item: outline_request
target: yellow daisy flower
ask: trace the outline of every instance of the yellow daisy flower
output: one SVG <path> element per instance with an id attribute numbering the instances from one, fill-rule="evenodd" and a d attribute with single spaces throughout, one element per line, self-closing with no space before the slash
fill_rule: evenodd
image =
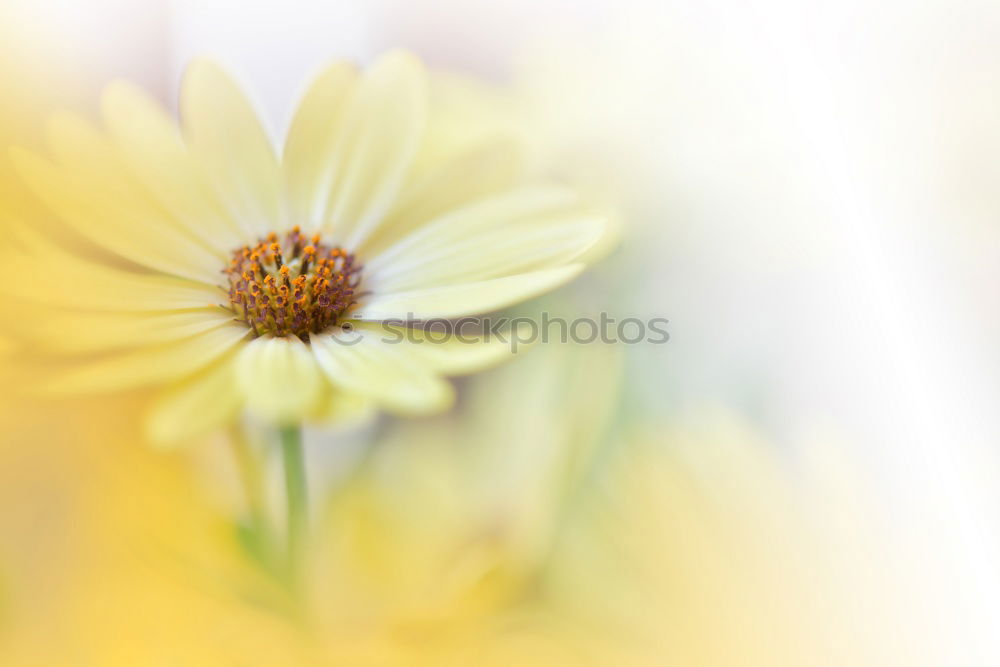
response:
<path id="1" fill-rule="evenodd" d="M 431 101 L 426 72 L 412 55 L 392 51 L 361 72 L 347 62 L 330 65 L 310 86 L 293 117 L 279 157 L 246 96 L 218 66 L 199 61 L 186 72 L 180 99 L 180 132 L 168 113 L 144 93 L 123 82 L 110 85 L 101 99 L 103 129 L 76 115 L 56 115 L 49 124 L 49 157 L 14 149 L 12 156 L 20 175 L 62 224 L 58 243 L 31 223 L 9 221 L 17 246 L 3 256 L 8 275 L 35 276 L 27 281 L 5 281 L 4 290 L 17 299 L 15 328 L 41 348 L 80 362 L 46 383 L 50 391 L 89 392 L 159 387 L 148 425 L 153 439 L 166 443 L 206 432 L 245 413 L 275 424 L 288 424 L 380 408 L 404 414 L 435 412 L 449 406 L 453 389 L 441 376 L 467 373 L 508 356 L 507 346 L 498 340 L 427 342 L 419 329 L 402 329 L 402 323 L 469 316 L 505 307 L 566 283 L 583 269 L 582 257 L 604 234 L 605 222 L 565 187 L 520 184 L 509 142 L 496 131 L 450 130 Z"/>

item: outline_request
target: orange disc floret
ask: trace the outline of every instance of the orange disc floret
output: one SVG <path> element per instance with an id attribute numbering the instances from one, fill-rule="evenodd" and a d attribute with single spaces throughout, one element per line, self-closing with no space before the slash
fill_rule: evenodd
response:
<path id="1" fill-rule="evenodd" d="M 353 255 L 340 248 L 323 243 L 318 233 L 307 241 L 297 226 L 282 237 L 272 232 L 254 246 L 241 247 L 233 252 L 232 260 L 225 271 L 229 278 L 229 294 L 230 306 L 238 320 L 246 324 L 257 336 L 267 334 L 275 336 L 297 335 L 308 343 L 309 334 L 318 333 L 334 325 L 355 301 L 355 295 L 360 279 L 360 269 Z"/>

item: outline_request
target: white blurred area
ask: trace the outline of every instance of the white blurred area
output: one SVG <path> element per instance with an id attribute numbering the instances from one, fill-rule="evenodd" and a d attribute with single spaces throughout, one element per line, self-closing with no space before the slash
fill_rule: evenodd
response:
<path id="1" fill-rule="evenodd" d="M 843 512 L 861 512 L 884 532 L 860 555 L 841 543 L 845 559 L 894 578 L 889 585 L 906 617 L 872 619 L 871 634 L 905 632 L 906 665 L 1000 665 L 1000 642 L 994 635 L 1000 612 L 1000 474 L 1000 315 L 1000 5 L 994 1 L 838 2 L 672 0 L 668 2 L 403 0 L 360 2 L 102 2 L 7 3 L 18 12 L 59 16 L 40 43 L 55 49 L 87 39 L 95 59 L 80 70 L 128 76 L 173 93 L 184 64 L 195 55 L 212 55 L 236 70 L 280 134 L 299 91 L 324 60 L 341 57 L 367 60 L 387 47 L 407 46 L 433 63 L 515 86 L 527 97 L 525 116 L 544 140 L 544 157 L 583 182 L 614 186 L 621 198 L 626 223 L 623 249 L 604 268 L 618 314 L 670 318 L 672 340 L 664 347 L 634 349 L 630 397 L 653 416 L 667 420 L 691 406 L 720 403 L 760 424 L 793 470 L 810 456 L 796 444 L 819 437 L 839 444 L 874 501 Z"/>
<path id="2" fill-rule="evenodd" d="M 0 51 L 0 72 L 9 67 L 18 74 L 5 94 L 18 96 L 18 104 L 10 107 L 24 106 L 24 100 L 36 97 L 65 103 L 76 101 L 92 102 L 94 88 L 115 77 L 127 77 L 161 93 L 165 82 L 166 26 L 167 7 L 159 2 L 137 2 L 126 0 L 48 0 L 41 2 L 26 0 L 4 0 L 0 5 Z"/>

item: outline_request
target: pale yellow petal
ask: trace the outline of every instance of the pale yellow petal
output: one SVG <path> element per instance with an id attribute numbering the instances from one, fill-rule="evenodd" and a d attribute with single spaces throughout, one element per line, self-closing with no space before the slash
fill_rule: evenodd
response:
<path id="1" fill-rule="evenodd" d="M 140 348 L 136 350 L 110 356 L 84 364 L 43 384 L 41 390 L 55 394 L 70 394 L 84 392 L 100 392 L 124 390 L 173 381 L 198 370 L 219 357 L 242 341 L 250 332 L 241 324 L 228 322 L 216 328 L 181 341 Z"/>
<path id="2" fill-rule="evenodd" d="M 264 419 L 278 423 L 289 423 L 296 422 L 317 410 L 330 389 L 308 347 L 294 335 L 283 338 L 264 336 L 254 340 L 241 351 L 237 363 L 237 381 L 246 398 L 248 410 Z"/>
<path id="3" fill-rule="evenodd" d="M 466 152 L 471 148 L 499 136 L 509 137 L 521 144 L 526 143 L 524 118 L 520 113 L 518 95 L 511 88 L 453 72 L 433 70 L 429 73 L 429 86 L 430 110 L 425 139 L 416 160 L 415 173 L 422 175 Z"/>
<path id="4" fill-rule="evenodd" d="M 345 137 L 335 154 L 328 156 L 332 177 L 329 183 L 329 200 L 325 209 L 324 228 L 341 245 L 354 248 L 385 218 L 397 199 L 411 166 L 420 141 L 426 118 L 426 76 L 423 67 L 415 57 L 403 52 L 390 52 L 379 59 L 365 72 L 344 126 Z"/>
<path id="5" fill-rule="evenodd" d="M 110 191 L 87 176 L 65 170 L 34 154 L 15 149 L 11 155 L 17 169 L 28 185 L 64 222 L 87 239 L 137 264 L 166 273 L 207 283 L 216 282 L 224 258 L 182 234 L 153 209 L 131 195 L 122 184 Z"/>
<path id="6" fill-rule="evenodd" d="M 145 240 L 152 232 L 167 241 L 192 243 L 215 255 L 222 250 L 203 234 L 176 217 L 168 206 L 156 198 L 114 144 L 113 139 L 89 120 L 73 113 L 59 112 L 49 118 L 47 124 L 48 143 L 55 161 L 72 181 L 88 192 L 97 206 L 118 212 L 128 220 L 135 220 L 137 224 L 113 228 L 120 234 L 137 233 Z"/>
<path id="7" fill-rule="evenodd" d="M 350 321 L 351 326 L 375 336 L 388 344 L 400 346 L 402 353 L 411 356 L 432 371 L 449 376 L 461 375 L 482 371 L 512 357 L 512 338 L 515 333 L 510 327 L 506 327 L 494 334 L 477 330 L 470 321 L 464 324 L 448 323 L 453 328 L 431 327 L 426 330 L 389 322 L 374 322 Z M 527 344 L 530 332 L 521 329 L 517 340 Z"/>
<path id="8" fill-rule="evenodd" d="M 354 392 L 373 399 L 386 409 L 399 414 L 409 415 L 433 413 L 447 409 L 454 401 L 454 391 L 450 384 L 425 366 L 417 356 L 411 356 L 400 346 L 384 342 L 375 332 L 356 330 L 355 331 L 311 336 L 311 347 L 316 359 L 332 384 L 346 392 Z"/>
<path id="9" fill-rule="evenodd" d="M 324 397 L 313 413 L 308 416 L 310 420 L 329 425 L 348 428 L 362 424 L 369 421 L 377 415 L 377 403 L 369 397 L 356 393 L 333 389 L 327 392 Z"/>
<path id="10" fill-rule="evenodd" d="M 363 320 L 423 320 L 441 318 L 454 318 L 490 312 L 518 303 L 551 290 L 573 279 L 584 269 L 583 264 L 570 264 L 564 266 L 494 279 L 451 286 L 437 287 L 365 297 L 355 311 L 350 314 L 352 318 Z"/>
<path id="11" fill-rule="evenodd" d="M 20 221 L 8 220 L 5 225 L 12 242 L 0 255 L 0 260 L 11 274 L 39 276 L 36 281 L 0 281 L 0 293 L 29 302 L 82 310 L 86 309 L 120 311 L 154 311 L 203 308 L 229 303 L 226 294 L 218 287 L 168 276 L 135 273 L 85 259 L 61 248 Z"/>
<path id="12" fill-rule="evenodd" d="M 458 228 L 439 230 L 439 238 L 430 237 L 428 245 L 413 249 L 390 266 L 368 268 L 372 278 L 366 281 L 366 287 L 376 294 L 480 281 L 555 267 L 576 261 L 602 237 L 606 228 L 604 218 L 576 211 L 569 211 L 530 221 L 516 221 L 479 232 L 472 236 L 463 236 Z"/>
<path id="13" fill-rule="evenodd" d="M 213 329 L 234 319 L 233 313 L 219 308 L 166 312 L 98 312 L 62 309 L 54 310 L 44 306 L 18 307 L 16 318 L 11 318 L 11 330 L 44 347 L 46 351 L 64 354 L 91 354 L 152 345 L 187 338 Z"/>
<path id="14" fill-rule="evenodd" d="M 101 99 L 103 115 L 112 139 L 123 160 L 151 195 L 183 226 L 227 252 L 254 239 L 227 213 L 211 187 L 201 166 L 186 146 L 176 123 L 157 102 L 137 87 L 124 82 L 115 82 L 108 86 Z"/>
<path id="15" fill-rule="evenodd" d="M 208 61 L 198 61 L 189 66 L 182 82 L 180 108 L 185 135 L 194 152 L 201 161 L 230 215 L 240 223 L 249 236 L 263 236 L 284 226 L 280 170 L 273 147 L 253 108 L 236 83 L 218 66 Z"/>
<path id="16" fill-rule="evenodd" d="M 504 275 L 504 266 L 512 267 L 507 274 L 565 263 L 594 243 L 602 231 L 603 219 L 585 211 L 581 206 L 577 195 L 567 188 L 552 186 L 532 186 L 505 193 L 450 212 L 406 235 L 384 251 L 366 260 L 366 288 L 377 293 L 452 283 L 471 268 L 467 281 L 483 280 Z"/>
<path id="17" fill-rule="evenodd" d="M 146 422 L 147 435 L 157 446 L 171 446 L 203 436 L 221 428 L 236 418 L 242 406 L 242 397 L 236 385 L 234 354 L 230 354 L 190 377 L 185 378 L 163 391 L 151 404 Z"/>
<path id="18" fill-rule="evenodd" d="M 335 181 L 344 152 L 354 137 L 344 127 L 357 86 L 358 74 L 356 67 L 348 63 L 335 63 L 322 72 L 309 88 L 299 105 L 286 138 L 282 164 L 291 214 L 296 223 L 310 231 L 321 226 L 329 199 L 331 182 Z"/>
<path id="19" fill-rule="evenodd" d="M 408 183 L 387 219 L 354 250 L 364 256 L 373 257 L 399 239 L 432 220 L 469 204 L 495 195 L 513 187 L 520 169 L 519 154 L 510 139 L 494 138 L 471 147 L 462 153 L 434 167 L 427 173 Z"/>

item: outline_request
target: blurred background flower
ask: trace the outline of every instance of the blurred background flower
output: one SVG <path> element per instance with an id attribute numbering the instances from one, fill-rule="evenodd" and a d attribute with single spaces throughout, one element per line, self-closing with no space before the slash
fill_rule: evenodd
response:
<path id="1" fill-rule="evenodd" d="M 996 299 L 999 48 L 1000 9 L 978 0 L 871 3 L 727 2 L 411 2 L 101 2 L 5 3 L 0 78 L 21 93 L 1 110 L 3 141 L 36 146 L 45 111 L 59 105 L 93 111 L 99 85 L 119 74 L 141 82 L 164 102 L 175 99 L 181 71 L 195 55 L 215 56 L 255 90 L 272 138 L 282 135 L 303 81 L 331 57 L 370 59 L 391 46 L 409 48 L 436 67 L 456 72 L 434 84 L 460 98 L 471 76 L 490 92 L 462 99 L 480 116 L 512 129 L 530 148 L 524 169 L 581 184 L 622 211 L 621 248 L 578 283 L 517 312 L 669 318 L 667 345 L 538 347 L 509 366 L 459 384 L 457 411 L 442 418 L 309 431 L 306 440 L 314 511 L 305 614 L 261 565 L 259 545 L 245 538 L 249 507 L 222 439 L 192 453 L 157 454 L 145 448 L 134 416 L 141 397 L 49 403 L 9 395 L 35 362 L 8 342 L 0 470 L 0 629 L 4 664 L 296 664 L 991 665 L 1000 661 L 998 556 Z M 17 189 L 5 163 L 0 172 L 4 209 L 50 224 Z M 264 470 L 269 507 L 281 480 Z"/>

